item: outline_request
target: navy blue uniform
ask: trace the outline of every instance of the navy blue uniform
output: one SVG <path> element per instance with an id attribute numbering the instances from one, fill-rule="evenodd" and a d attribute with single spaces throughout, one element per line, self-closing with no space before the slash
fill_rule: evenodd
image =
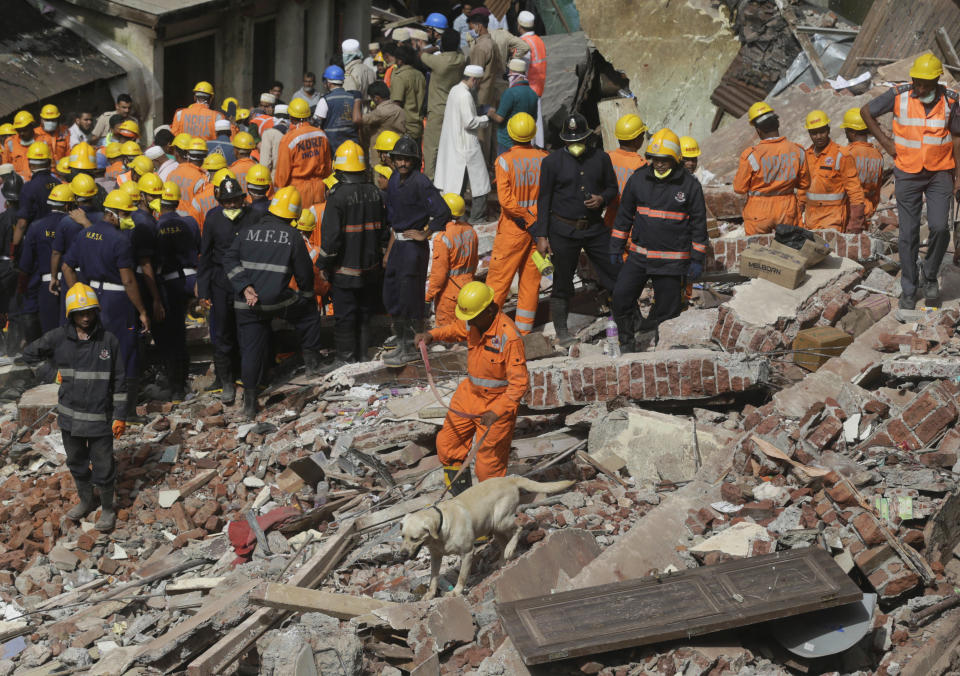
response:
<path id="1" fill-rule="evenodd" d="M 217 138 L 211 141 L 207 141 L 208 154 L 219 154 L 223 155 L 228 167 L 236 161 L 235 151 L 231 142 L 229 133 L 218 133 Z"/>
<path id="2" fill-rule="evenodd" d="M 33 172 L 31 179 L 24 184 L 20 194 L 20 200 L 18 214 L 18 218 L 26 220 L 28 224 L 50 212 L 51 208 L 47 203 L 50 192 L 54 186 L 63 182 L 48 169 Z"/>
<path id="3" fill-rule="evenodd" d="M 165 309 L 165 319 L 159 323 L 153 332 L 164 358 L 170 382 L 175 384 L 175 389 L 184 385 L 190 358 L 187 352 L 185 323 L 188 306 L 193 296 L 196 282 L 200 233 L 175 212 L 160 214 L 156 224 L 156 234 L 154 259 L 156 264 L 155 273 Z"/>
<path id="4" fill-rule="evenodd" d="M 61 254 L 61 263 L 62 257 L 69 248 L 77 234 L 83 230 L 83 226 L 75 221 L 71 216 L 67 215 L 57 223 L 55 235 L 52 246 L 52 250 Z M 103 218 L 103 213 L 92 204 L 82 204 L 81 208 L 90 222 L 95 223 Z M 64 326 L 67 321 L 65 314 L 65 292 L 61 289 L 60 300 L 60 311 L 58 317 L 59 325 Z M 57 274 L 61 274 L 58 269 Z"/>
<path id="5" fill-rule="evenodd" d="M 359 138 L 356 127 L 353 122 L 353 108 L 355 100 L 360 97 L 359 92 L 344 90 L 341 86 L 329 92 L 321 98 L 327 103 L 327 113 L 322 122 L 322 128 L 326 134 L 330 143 L 331 152 L 335 152 L 342 143 L 348 140 L 352 140 L 359 143 Z"/>
<path id="6" fill-rule="evenodd" d="M 16 290 L 17 274 L 14 268 L 12 257 L 12 245 L 14 229 L 16 218 L 16 209 L 9 203 L 7 209 L 0 216 L 0 317 L 5 321 L 11 300 Z"/>
<path id="7" fill-rule="evenodd" d="M 426 282 L 429 260 L 429 247 L 427 241 L 419 242 L 406 239 L 402 233 L 407 230 L 421 230 L 428 227 L 431 232 L 442 231 L 453 217 L 439 191 L 424 174 L 416 170 L 404 180 L 396 170 L 388 182 L 386 203 L 388 223 L 393 230 L 396 239 L 391 248 L 385 271 L 383 297 L 386 310 L 392 317 L 413 320 L 422 320 L 424 316 Z"/>
<path id="8" fill-rule="evenodd" d="M 271 201 L 270 198 L 265 197 L 261 199 L 253 199 L 248 206 L 251 211 L 258 215 L 262 215 L 267 213 Z"/>
<path id="9" fill-rule="evenodd" d="M 21 270 L 29 276 L 28 288 L 36 298 L 41 330 L 45 333 L 60 325 L 61 310 L 59 294 L 55 295 L 50 293 L 48 288 L 51 277 L 50 263 L 57 224 L 67 216 L 63 211 L 53 211 L 29 224 L 25 237 L 19 265 Z"/>

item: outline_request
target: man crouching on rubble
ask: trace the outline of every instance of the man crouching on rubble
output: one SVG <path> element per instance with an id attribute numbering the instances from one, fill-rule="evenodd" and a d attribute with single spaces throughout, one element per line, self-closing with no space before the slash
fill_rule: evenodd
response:
<path id="1" fill-rule="evenodd" d="M 58 420 L 67 457 L 67 465 L 75 481 L 80 501 L 65 514 L 67 518 L 77 521 L 95 509 L 93 486 L 99 486 L 102 513 L 95 525 L 96 530 L 103 532 L 113 530 L 116 517 L 114 502 L 117 468 L 113 453 L 113 438 L 120 438 L 126 427 L 125 363 L 121 355 L 118 338 L 106 331 L 100 320 L 98 299 L 93 289 L 83 283 L 75 283 L 66 295 L 67 324 L 50 331 L 26 347 L 23 354 L 24 361 L 31 366 L 52 358 L 62 380 L 58 395 Z"/>

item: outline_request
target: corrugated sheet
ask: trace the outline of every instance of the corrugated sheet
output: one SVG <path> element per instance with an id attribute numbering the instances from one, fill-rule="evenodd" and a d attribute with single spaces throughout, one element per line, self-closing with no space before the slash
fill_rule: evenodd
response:
<path id="1" fill-rule="evenodd" d="M 711 95 L 711 102 L 728 113 L 738 118 L 745 114 L 750 106 L 757 101 L 763 100 L 768 93 L 760 88 L 746 83 L 735 78 L 725 76 Z"/>

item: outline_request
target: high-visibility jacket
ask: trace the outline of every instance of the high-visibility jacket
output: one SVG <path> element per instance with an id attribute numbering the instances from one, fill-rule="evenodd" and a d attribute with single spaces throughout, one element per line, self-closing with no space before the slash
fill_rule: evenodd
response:
<path id="1" fill-rule="evenodd" d="M 836 142 L 831 141 L 819 155 L 810 147 L 806 149 L 806 162 L 811 181 L 807 190 L 800 189 L 797 196 L 804 212 L 804 227 L 811 229 L 834 229 L 842 232 L 846 229 L 852 206 L 859 211 L 858 218 L 862 217 L 864 201 L 863 194 L 854 160 L 850 155 L 846 154 Z"/>
<path id="2" fill-rule="evenodd" d="M 478 260 L 478 239 L 473 227 L 466 223 L 458 221 L 450 221 L 443 232 L 434 238 L 430 277 L 425 299 L 429 302 L 436 299 L 436 324 L 440 326 L 457 320 L 454 313 L 458 290 L 474 279 Z"/>
<path id="3" fill-rule="evenodd" d="M 920 99 L 910 96 L 912 84 L 898 86 L 893 109 L 892 131 L 897 153 L 895 163 L 897 168 L 908 173 L 918 173 L 922 170 L 936 171 L 951 170 L 955 167 L 952 140 L 948 127 L 951 110 L 957 104 L 958 94 L 951 90 L 943 90 L 928 114 Z"/>
<path id="4" fill-rule="evenodd" d="M 123 161 L 119 159 L 114 161 L 106 167 L 104 174 L 105 179 L 116 182 L 120 174 L 124 172 L 125 168 Z"/>
<path id="5" fill-rule="evenodd" d="M 118 175 L 115 179 L 118 187 L 121 186 L 132 179 L 132 171 L 128 169 Z"/>
<path id="6" fill-rule="evenodd" d="M 529 61 L 529 65 L 527 75 L 531 88 L 535 91 L 538 96 L 542 96 L 544 91 L 547 67 L 545 44 L 541 38 L 531 31 L 520 36 L 529 46 L 530 50 L 528 55 Z"/>
<path id="7" fill-rule="evenodd" d="M 332 173 L 332 162 L 329 141 L 322 130 L 307 123 L 303 123 L 290 129 L 281 139 L 277 153 L 277 161 L 274 173 L 274 184 L 278 187 L 295 186 L 301 194 L 301 205 L 305 207 L 325 201 L 325 188 L 321 180 Z"/>
<path id="8" fill-rule="evenodd" d="M 27 155 L 29 149 L 29 145 L 23 145 L 18 135 L 15 135 L 6 140 L 6 149 L 7 161 L 12 164 L 15 172 L 17 173 L 26 181 L 30 179 L 32 175 L 29 166 Z"/>
<path id="9" fill-rule="evenodd" d="M 268 129 L 273 127 L 276 123 L 276 118 L 265 113 L 259 113 L 250 119 L 250 124 L 257 126 L 258 135 L 262 137 L 262 134 Z"/>
<path id="10" fill-rule="evenodd" d="M 69 154 L 70 146 L 70 135 L 67 127 L 63 125 L 58 125 L 54 132 L 48 133 L 40 125 L 34 129 L 35 139 L 47 143 L 51 151 L 54 165 L 62 158 Z"/>
<path id="11" fill-rule="evenodd" d="M 607 206 L 604 216 L 605 223 L 609 228 L 613 227 L 618 209 L 620 198 L 628 180 L 635 171 L 649 162 L 637 152 L 620 148 L 608 152 L 617 178 L 618 194 Z"/>
<path id="12" fill-rule="evenodd" d="M 314 279 L 314 293 L 316 297 L 319 309 L 322 309 L 322 298 L 328 294 L 330 290 L 330 283 L 322 278 L 320 274 L 315 274 Z M 318 258 L 321 251 L 319 246 L 313 244 L 310 238 L 301 234 L 305 242 L 311 260 L 315 266 Z M 297 290 L 295 279 L 291 279 L 289 286 L 292 289 Z"/>
<path id="13" fill-rule="evenodd" d="M 246 176 L 249 169 L 258 163 L 250 157 L 244 157 L 237 160 L 230 165 L 229 169 L 234 173 L 244 192 L 246 192 L 247 187 Z"/>
<path id="14" fill-rule="evenodd" d="M 875 213 L 879 200 L 883 167 L 883 158 L 878 148 L 871 143 L 860 141 L 855 141 L 846 146 L 845 152 L 854 159 L 858 172 L 859 178 L 864 195 L 865 207 L 865 218 Z"/>
<path id="15" fill-rule="evenodd" d="M 215 124 L 218 120 L 225 119 L 224 115 L 219 111 L 214 110 L 203 104 L 195 102 L 184 108 L 177 110 L 171 124 L 171 131 L 175 136 L 181 133 L 185 133 L 208 140 L 214 140 L 216 137 Z"/>
<path id="16" fill-rule="evenodd" d="M 743 212 L 746 235 L 771 233 L 777 224 L 796 225 L 799 221 L 798 203 L 796 196 L 796 189 L 804 189 L 810 184 L 804 151 L 800 146 L 781 137 L 762 140 L 742 152 L 733 185 L 735 193 L 748 195 Z"/>
<path id="17" fill-rule="evenodd" d="M 197 222 L 202 232 L 206 215 L 212 209 L 218 205 L 218 201 L 214 195 L 214 187 L 212 183 L 205 182 L 200 189 L 196 191 L 189 205 L 188 211 L 194 218 Z"/>
<path id="18" fill-rule="evenodd" d="M 178 165 L 169 175 L 167 180 L 176 183 L 180 189 L 181 195 L 181 201 L 189 205 L 200 182 L 206 178 L 206 173 L 199 167 L 189 162 L 183 162 Z"/>

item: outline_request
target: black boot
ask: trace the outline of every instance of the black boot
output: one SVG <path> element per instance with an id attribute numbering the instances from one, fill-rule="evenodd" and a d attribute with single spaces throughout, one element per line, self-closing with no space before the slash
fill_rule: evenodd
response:
<path id="1" fill-rule="evenodd" d="M 171 392 L 171 401 L 176 402 L 182 402 L 185 398 L 185 378 L 182 370 L 180 361 L 175 359 L 166 360 L 165 365 L 167 372 L 167 377 Z"/>
<path id="2" fill-rule="evenodd" d="M 115 484 L 111 483 L 100 487 L 100 493 L 101 515 L 95 524 L 95 529 L 101 532 L 108 532 L 113 530 L 116 522 L 115 502 Z"/>
<path id="3" fill-rule="evenodd" d="M 577 342 L 577 338 L 571 335 L 568 328 L 568 317 L 569 299 L 551 297 L 550 302 L 551 315 L 556 334 L 556 342 L 561 346 L 569 346 Z"/>
<path id="4" fill-rule="evenodd" d="M 471 472 L 467 468 L 455 481 L 454 478 L 460 470 L 462 466 L 460 463 L 453 465 L 445 465 L 443 468 L 444 475 L 443 476 L 444 482 L 452 496 L 457 496 L 472 486 Z"/>
<path id="5" fill-rule="evenodd" d="M 234 404 L 236 399 L 236 388 L 233 373 L 230 367 L 230 361 L 229 357 L 225 358 L 215 358 L 214 365 L 217 380 L 219 381 L 222 392 L 220 397 L 221 403 L 225 406 L 230 406 Z"/>
<path id="6" fill-rule="evenodd" d="M 244 418 L 251 421 L 255 420 L 258 410 L 258 408 L 256 392 L 250 389 L 245 389 L 243 395 L 243 414 Z"/>
<path id="7" fill-rule="evenodd" d="M 362 322 L 356 336 L 356 341 L 354 350 L 355 356 L 355 360 L 359 362 L 365 362 L 369 360 L 370 334 L 369 322 Z"/>
<path id="8" fill-rule="evenodd" d="M 322 372 L 320 366 L 321 362 L 321 357 L 317 351 L 308 349 L 303 349 L 303 357 L 306 371 L 305 375 L 308 377 L 312 377 L 317 375 Z"/>
<path id="9" fill-rule="evenodd" d="M 410 320 L 405 320 L 398 322 L 400 329 L 399 335 L 400 339 L 397 349 L 390 352 L 384 357 L 383 361 L 386 366 L 395 367 L 401 367 L 418 360 L 419 352 L 415 350 L 413 345 L 414 331 L 414 323 Z"/>
<path id="10" fill-rule="evenodd" d="M 621 316 L 615 315 L 614 319 L 617 325 L 620 349 L 621 353 L 627 353 L 636 352 L 635 329 L 635 316 L 632 314 Z"/>
<path id="11" fill-rule="evenodd" d="M 69 510 L 66 514 L 66 518 L 77 521 L 84 517 L 95 509 L 96 503 L 94 499 L 93 488 L 92 484 L 88 481 L 82 481 L 74 477 L 76 487 L 80 502 Z"/>
<path id="12" fill-rule="evenodd" d="M 137 405 L 139 393 L 139 386 L 140 382 L 139 378 L 128 378 L 125 380 L 127 395 L 127 408 L 126 421 L 129 423 L 144 423 L 148 421 L 145 417 L 137 415 Z"/>

